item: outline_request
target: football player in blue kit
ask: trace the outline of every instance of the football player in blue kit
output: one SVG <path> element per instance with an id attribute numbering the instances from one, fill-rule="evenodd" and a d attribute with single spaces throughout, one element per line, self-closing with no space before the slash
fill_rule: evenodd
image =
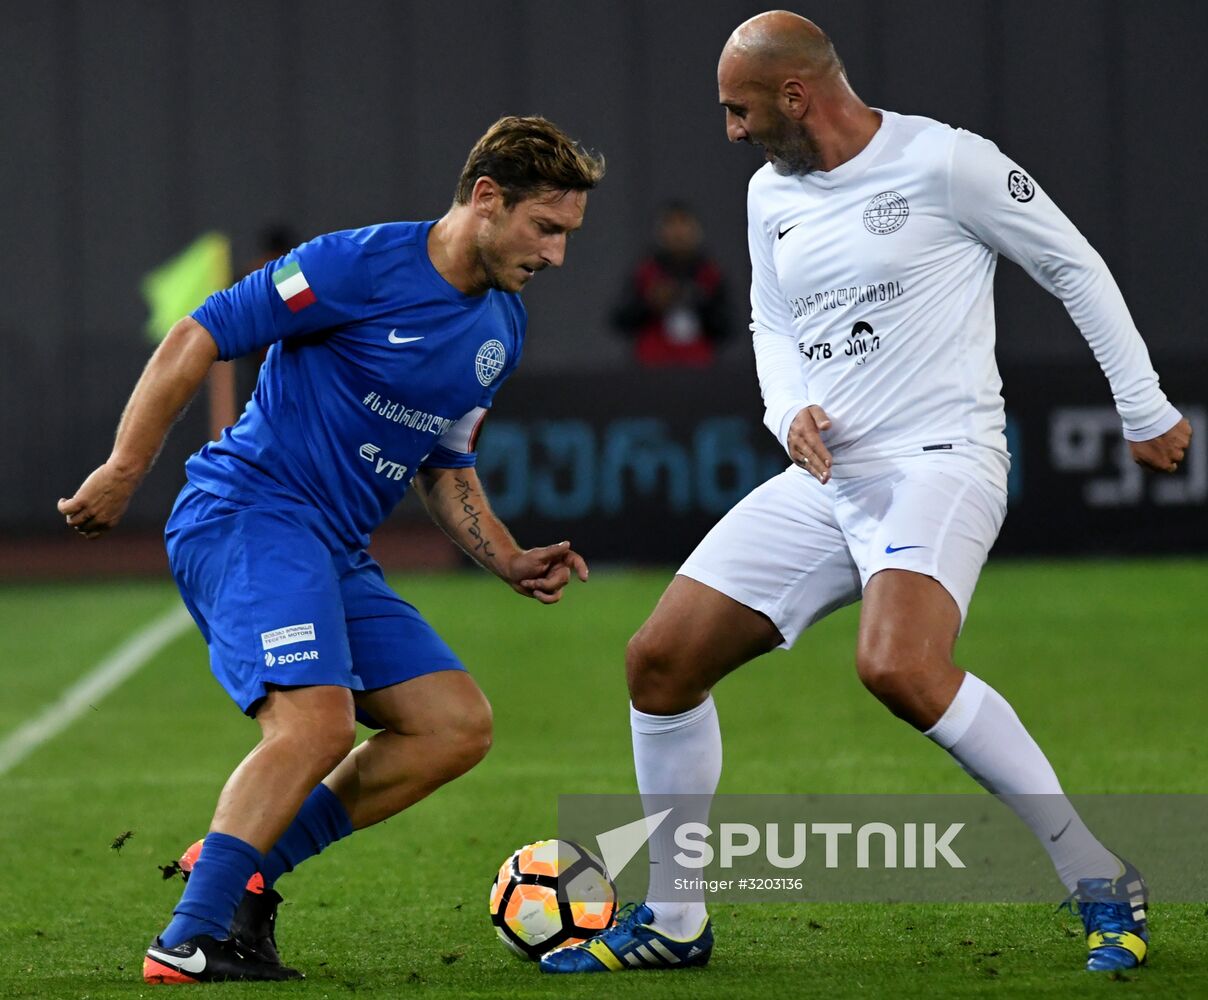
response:
<path id="1" fill-rule="evenodd" d="M 366 549 L 370 535 L 414 483 L 432 519 L 475 560 L 522 595 L 555 603 L 573 574 L 586 581 L 587 565 L 567 542 L 523 550 L 492 512 L 474 469 L 476 437 L 496 392 L 518 364 L 527 322 L 519 294 L 536 272 L 563 263 L 568 235 L 582 225 L 587 193 L 603 176 L 604 163 L 543 118 L 506 117 L 495 123 L 471 150 L 448 213 L 435 222 L 391 223 L 319 236 L 207 301 L 173 327 L 148 364 L 122 416 L 111 456 L 58 508 L 78 534 L 95 539 L 117 525 L 176 417 L 199 388 L 212 364 L 270 346 L 254 395 L 236 425 L 188 459 L 186 483 L 167 522 L 165 541 L 180 592 L 208 644 L 212 671 L 231 697 L 261 728 L 261 740 L 229 777 L 172 921 L 146 951 L 144 979 L 156 983 L 298 978 L 275 953 L 276 879 L 339 838 L 396 814 L 475 765 L 491 745 L 491 707 L 455 655 L 417 612 L 390 589 Z M 380 730 L 354 749 L 356 718 Z"/>

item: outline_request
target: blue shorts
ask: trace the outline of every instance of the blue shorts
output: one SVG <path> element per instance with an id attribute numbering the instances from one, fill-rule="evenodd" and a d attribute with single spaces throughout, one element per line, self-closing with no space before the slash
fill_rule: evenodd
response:
<path id="1" fill-rule="evenodd" d="M 212 673 L 243 711 L 252 716 L 271 687 L 334 685 L 357 691 L 380 689 L 438 670 L 465 670 L 459 659 L 416 610 L 388 588 L 379 565 L 363 550 L 334 552 L 323 539 L 319 512 L 301 505 L 249 506 L 219 498 L 187 484 L 178 498 L 164 531 L 171 569 L 183 599 L 209 647 Z"/>

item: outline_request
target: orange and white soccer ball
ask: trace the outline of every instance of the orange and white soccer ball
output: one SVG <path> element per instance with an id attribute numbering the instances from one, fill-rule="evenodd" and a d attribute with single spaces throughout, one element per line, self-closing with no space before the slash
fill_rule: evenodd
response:
<path id="1" fill-rule="evenodd" d="M 520 848 L 502 864 L 492 887 L 489 900 L 490 916 L 499 937 L 507 947 L 523 958 L 534 960 L 552 949 L 578 943 L 612 926 L 616 908 L 616 890 L 601 860 L 591 852 L 571 841 L 544 840 Z"/>

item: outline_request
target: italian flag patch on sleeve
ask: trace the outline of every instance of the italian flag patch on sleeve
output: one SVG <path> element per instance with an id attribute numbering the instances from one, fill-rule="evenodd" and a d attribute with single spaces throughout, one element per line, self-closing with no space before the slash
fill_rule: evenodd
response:
<path id="1" fill-rule="evenodd" d="M 273 279 L 277 292 L 291 312 L 296 313 L 317 301 L 316 297 L 297 261 L 291 260 L 275 272 Z"/>

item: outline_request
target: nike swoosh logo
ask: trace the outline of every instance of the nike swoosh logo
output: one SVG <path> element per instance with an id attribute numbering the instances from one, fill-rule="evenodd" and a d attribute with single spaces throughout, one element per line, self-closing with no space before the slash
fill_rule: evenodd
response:
<path id="1" fill-rule="evenodd" d="M 396 336 L 396 332 L 397 328 L 391 330 L 388 336 L 389 342 L 393 344 L 406 344 L 424 339 L 424 336 L 412 337 L 400 337 Z"/>
<path id="2" fill-rule="evenodd" d="M 898 552 L 910 549 L 915 549 L 924 548 L 927 546 L 915 545 L 910 545 L 895 547 L 887 544 L 885 551 L 886 554 L 894 554 Z"/>
<path id="3" fill-rule="evenodd" d="M 778 231 L 778 239 L 782 239 L 790 232 L 800 224 L 800 222 L 791 226 L 786 229 Z"/>
<path id="4" fill-rule="evenodd" d="M 194 953 L 186 958 L 181 958 L 178 954 L 162 951 L 155 948 L 149 948 L 149 954 L 153 957 L 184 972 L 196 974 L 203 972 L 207 965 L 206 957 L 201 949 L 197 948 Z"/>
<path id="5" fill-rule="evenodd" d="M 1057 834 L 1050 836 L 1050 842 L 1056 842 L 1061 837 L 1072 822 L 1072 817 L 1061 829 Z"/>

